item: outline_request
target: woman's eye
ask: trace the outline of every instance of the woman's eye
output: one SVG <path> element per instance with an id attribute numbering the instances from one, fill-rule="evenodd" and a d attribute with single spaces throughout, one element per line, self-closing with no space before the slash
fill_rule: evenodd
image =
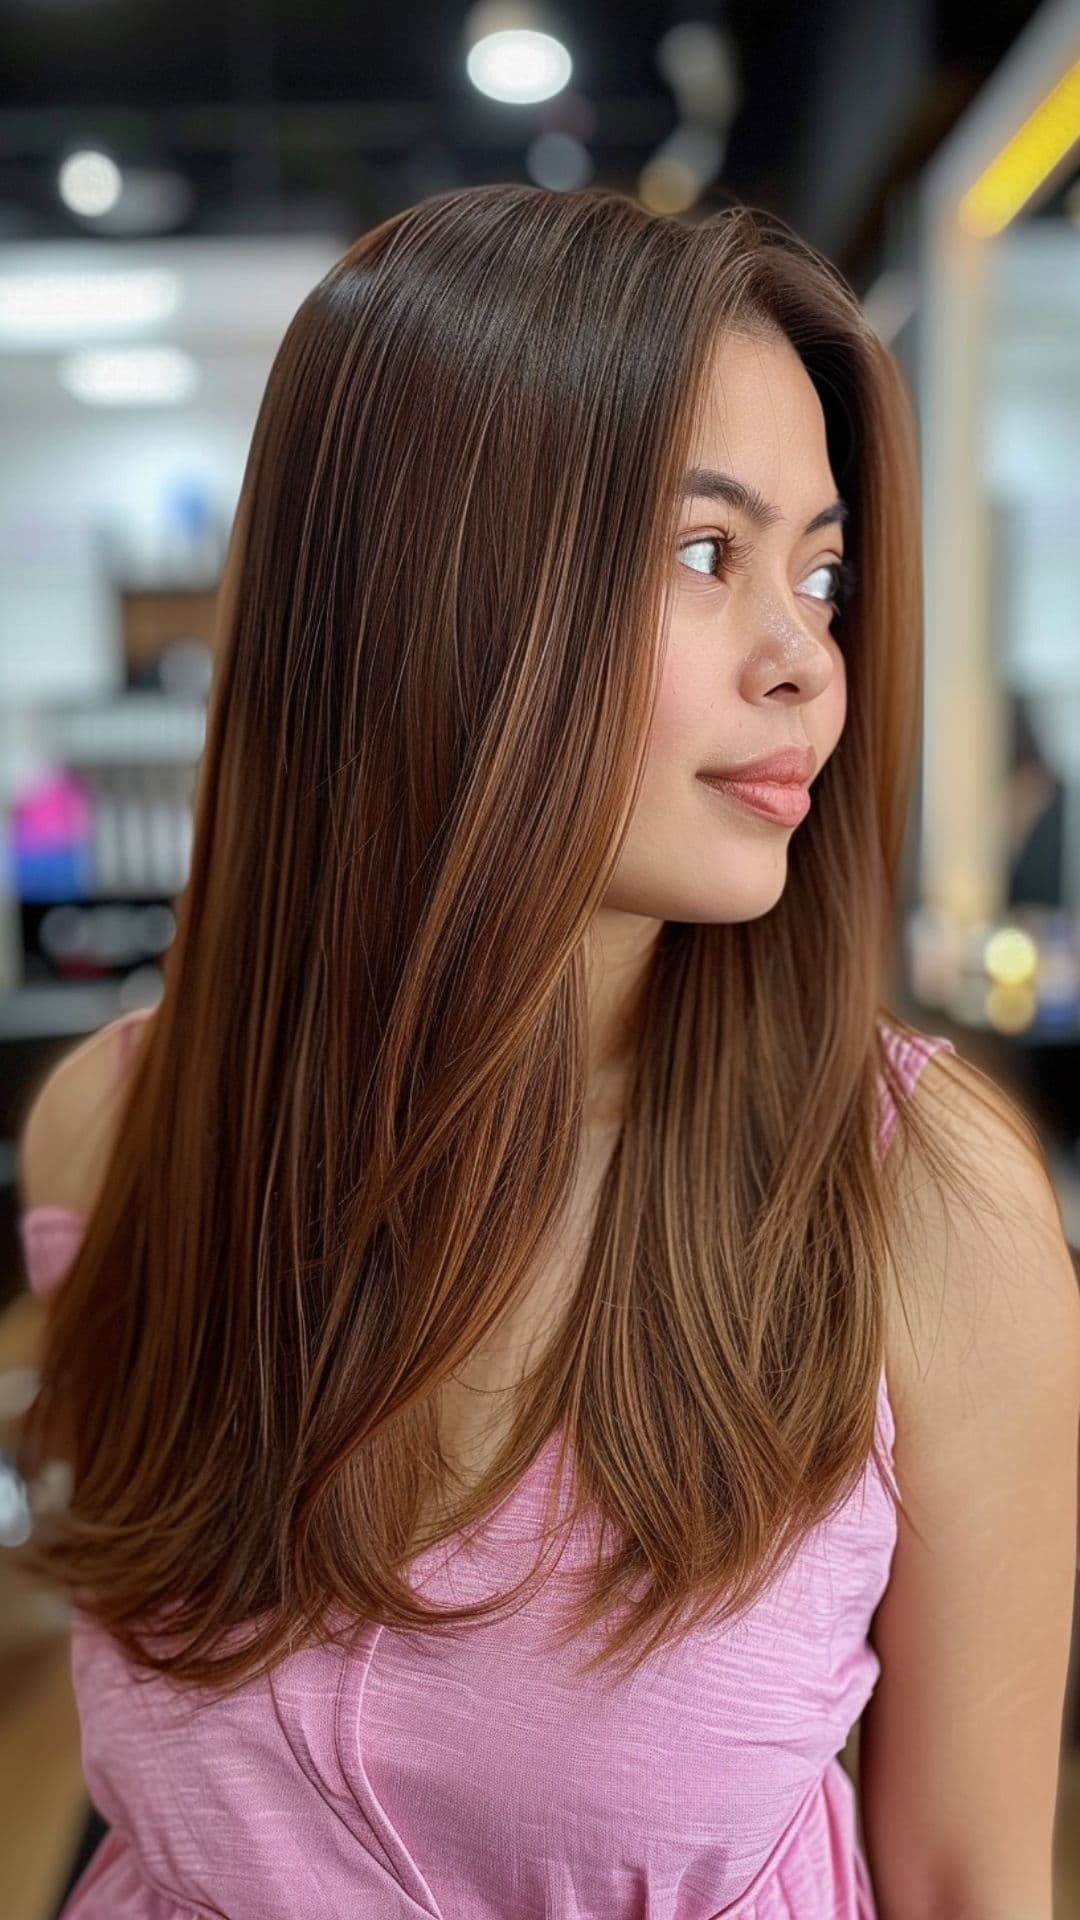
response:
<path id="1" fill-rule="evenodd" d="M 837 598 L 841 572 L 840 563 L 824 563 L 819 567 L 807 578 L 812 579 L 819 574 L 831 577 L 831 590 L 822 596 L 816 595 L 812 597 L 822 597 L 826 603 Z"/>
<path id="2" fill-rule="evenodd" d="M 726 576 L 744 570 L 749 561 L 752 550 L 750 546 L 735 539 L 729 535 L 719 536 L 705 536 L 682 545 L 679 549 L 680 557 L 713 549 L 718 557 L 712 564 L 693 565 L 692 569 L 713 577 Z"/>
<path id="3" fill-rule="evenodd" d="M 685 564 L 709 577 L 719 577 L 731 574 L 744 568 L 749 557 L 749 549 L 728 537 L 705 536 L 680 546 L 679 553 Z M 823 563 L 807 576 L 808 581 L 824 575 L 828 583 L 827 591 L 811 595 L 841 612 L 850 599 L 854 587 L 855 570 L 849 561 Z M 700 562 L 690 556 L 702 556 Z M 709 559 L 710 550 L 715 557 Z"/>
<path id="4" fill-rule="evenodd" d="M 711 548 L 719 549 L 721 543 L 716 538 L 704 538 L 679 548 L 682 557 Z M 692 570 L 698 570 L 710 574 L 716 571 L 715 563 L 711 565 L 694 566 Z"/>

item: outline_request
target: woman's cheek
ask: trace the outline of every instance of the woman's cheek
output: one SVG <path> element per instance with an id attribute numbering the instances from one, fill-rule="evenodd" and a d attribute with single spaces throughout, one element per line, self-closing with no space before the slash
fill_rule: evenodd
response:
<path id="1" fill-rule="evenodd" d="M 710 712 L 710 701 L 706 688 L 695 686 L 693 674 L 675 653 L 670 651 L 663 665 L 654 707 L 650 735 L 650 758 L 666 762 L 678 757 L 684 759 L 693 755 L 696 741 L 700 741 L 703 723 L 707 728 Z"/>

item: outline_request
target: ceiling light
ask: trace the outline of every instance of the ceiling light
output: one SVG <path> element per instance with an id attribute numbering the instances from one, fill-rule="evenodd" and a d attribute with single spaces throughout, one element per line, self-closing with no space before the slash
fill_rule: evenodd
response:
<path id="1" fill-rule="evenodd" d="M 466 64 L 469 78 L 479 91 L 496 100 L 514 104 L 529 104 L 550 98 L 568 84 L 572 70 L 570 55 L 561 43 L 545 34 L 519 30 L 507 30 L 486 36 L 469 51 Z"/>
<path id="2" fill-rule="evenodd" d="M 529 104 L 549 99 L 567 86 L 573 69 L 569 52 L 559 37 L 556 25 L 538 0 L 478 0 L 465 17 L 464 32 L 467 48 L 466 71 L 473 85 L 487 97 L 511 104 Z"/>
<path id="3" fill-rule="evenodd" d="M 71 153 L 60 167 L 58 178 L 60 197 L 70 210 L 84 217 L 96 217 L 111 210 L 120 196 L 122 181 L 120 170 L 110 156 L 100 150 L 84 149 Z"/>

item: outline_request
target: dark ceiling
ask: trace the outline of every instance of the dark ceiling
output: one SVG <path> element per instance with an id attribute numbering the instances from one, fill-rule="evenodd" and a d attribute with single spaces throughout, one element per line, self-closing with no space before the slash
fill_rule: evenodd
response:
<path id="1" fill-rule="evenodd" d="M 86 232 L 56 197 L 55 168 L 71 146 L 100 140 L 123 162 L 179 169 L 194 191 L 182 231 L 300 229 L 329 214 L 355 232 L 409 202 L 456 183 L 527 177 L 522 156 L 531 136 L 561 120 L 573 102 L 562 96 L 536 107 L 509 107 L 478 96 L 464 73 L 463 6 L 424 0 L 357 4 L 355 0 L 161 0 L 151 9 L 122 0 L 3 0 L 0 23 L 0 236 L 31 237 Z M 743 89 L 721 176 L 706 197 L 719 203 L 732 196 L 774 209 L 830 253 L 856 285 L 875 271 L 888 198 L 918 171 L 1037 10 L 1030 1 L 822 0 L 720 0 L 576 0 L 553 9 L 575 61 L 571 92 L 589 103 L 594 179 L 633 190 L 641 165 L 678 119 L 677 104 L 656 63 L 656 44 L 666 28 L 681 20 L 706 18 L 726 25 L 737 44 Z"/>

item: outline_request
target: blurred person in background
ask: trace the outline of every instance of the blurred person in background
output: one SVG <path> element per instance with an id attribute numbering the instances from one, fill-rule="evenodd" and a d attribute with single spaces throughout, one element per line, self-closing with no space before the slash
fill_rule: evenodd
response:
<path id="1" fill-rule="evenodd" d="M 1015 741 L 1013 761 L 1005 782 L 1004 801 L 1008 863 L 1006 903 L 1009 907 L 1024 905 L 1061 906 L 1066 796 L 1065 782 L 1049 768 L 1038 746 L 1035 730 L 1018 700 L 1014 712 Z"/>
<path id="2" fill-rule="evenodd" d="M 617 191 L 501 185 L 440 193 L 363 234 L 301 305 L 276 356 L 257 421 L 229 552 L 188 883 L 157 1009 L 112 1023 L 64 1058 L 37 1093 L 19 1143 L 26 1262 L 50 1307 L 41 1388 L 20 1430 L 22 1471 L 69 1459 L 71 1499 L 38 1522 L 21 1563 L 72 1596 L 72 1661 L 88 1790 L 108 1829 L 64 1908 L 69 1920 L 329 1920 L 488 1920 L 680 1920 L 1050 1916 L 1052 1833 L 1075 1569 L 1080 1307 L 1056 1198 L 1035 1129 L 1006 1092 L 883 999 L 921 705 L 922 623 L 916 440 L 902 376 L 839 273 L 777 218 L 737 205 L 695 223 L 648 212 Z M 861 1720 L 857 1788 L 837 1756 Z"/>

